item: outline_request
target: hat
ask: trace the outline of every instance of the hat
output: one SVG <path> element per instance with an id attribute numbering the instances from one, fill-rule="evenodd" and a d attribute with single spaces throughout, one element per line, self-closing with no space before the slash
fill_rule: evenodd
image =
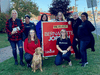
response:
<path id="1" fill-rule="evenodd" d="M 85 12 L 84 12 L 80 15 L 85 15 L 88 21 L 88 14 Z"/>
<path id="2" fill-rule="evenodd" d="M 26 13 L 25 18 L 28 17 L 30 20 L 30 16 L 27 14 Z"/>

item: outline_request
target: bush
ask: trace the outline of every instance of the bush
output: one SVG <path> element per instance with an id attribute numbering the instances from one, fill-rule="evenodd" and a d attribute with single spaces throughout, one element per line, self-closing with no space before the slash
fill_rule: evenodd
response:
<path id="1" fill-rule="evenodd" d="M 10 16 L 9 15 L 4 13 L 0 13 L 0 33 L 5 32 L 5 26 L 7 19 L 9 19 Z"/>

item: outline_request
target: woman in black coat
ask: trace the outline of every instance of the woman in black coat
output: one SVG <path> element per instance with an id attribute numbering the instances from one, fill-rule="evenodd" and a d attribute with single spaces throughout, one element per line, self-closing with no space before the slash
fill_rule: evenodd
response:
<path id="1" fill-rule="evenodd" d="M 88 65 L 87 58 L 87 51 L 86 50 L 89 45 L 92 46 L 90 45 L 92 41 L 92 45 L 94 45 L 94 40 L 93 42 L 94 38 L 91 32 L 95 30 L 95 28 L 91 22 L 89 21 L 88 20 L 88 14 L 85 12 L 81 14 L 82 23 L 78 28 L 78 36 L 80 40 L 80 50 L 82 61 L 83 62 L 79 62 L 83 64 L 80 66 L 84 67 L 87 63 Z M 91 47 L 93 51 L 94 51 L 94 47 Z M 91 37 L 92 35 L 92 39 Z"/>

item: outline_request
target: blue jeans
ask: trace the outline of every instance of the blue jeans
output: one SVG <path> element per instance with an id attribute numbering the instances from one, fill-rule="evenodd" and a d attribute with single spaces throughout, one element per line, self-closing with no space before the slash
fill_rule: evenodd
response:
<path id="1" fill-rule="evenodd" d="M 77 59 L 81 59 L 80 46 L 80 41 L 78 41 L 80 40 L 76 41 L 76 37 L 73 38 L 73 42 L 72 46 L 74 50 L 75 54 L 75 58 Z M 78 49 L 77 47 L 78 44 Z"/>
<path id="2" fill-rule="evenodd" d="M 64 59 L 68 61 L 69 62 L 70 62 L 70 58 L 69 58 L 71 54 L 71 51 L 68 51 L 67 53 L 63 55 L 62 53 L 58 52 L 58 53 L 55 59 L 55 65 L 61 65 L 63 60 Z"/>
<path id="3" fill-rule="evenodd" d="M 33 57 L 34 56 L 28 53 L 25 53 L 24 58 L 25 56 L 25 60 L 27 63 L 31 63 Z"/>
<path id="4" fill-rule="evenodd" d="M 80 41 L 80 49 L 82 61 L 82 64 L 85 64 L 87 61 L 87 51 L 86 50 L 87 46 L 90 42 L 90 40 L 86 41 Z"/>
<path id="5" fill-rule="evenodd" d="M 15 60 L 17 60 L 17 50 L 16 45 L 18 45 L 19 52 L 20 58 L 20 60 L 23 60 L 23 44 L 22 40 L 18 40 L 20 41 L 9 41 L 11 45 L 12 49 L 12 52 Z"/>

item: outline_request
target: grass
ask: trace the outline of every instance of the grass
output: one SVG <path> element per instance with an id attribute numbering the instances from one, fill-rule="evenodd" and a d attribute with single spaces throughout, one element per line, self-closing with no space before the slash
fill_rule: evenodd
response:
<path id="1" fill-rule="evenodd" d="M 1 63 L 0 64 L 0 75 L 100 75 L 100 46 L 99 48 L 100 44 L 100 40 L 99 40 L 96 39 L 96 35 L 93 36 L 95 36 L 95 40 L 96 42 L 95 47 L 96 51 L 95 52 L 91 52 L 91 51 L 89 48 L 87 51 L 88 57 L 88 61 L 89 63 L 90 64 L 86 65 L 86 67 L 81 67 L 81 65 L 77 63 L 81 62 L 79 61 L 75 61 L 73 55 L 70 56 L 72 57 L 70 57 L 72 61 L 73 65 L 72 67 L 68 66 L 68 63 L 66 61 L 61 65 L 59 66 L 55 66 L 54 62 L 55 58 L 56 57 L 51 57 L 47 60 L 43 60 L 43 72 L 40 72 L 40 70 L 37 70 L 36 73 L 32 72 L 31 69 L 27 68 L 27 66 L 21 67 L 20 65 L 16 66 L 14 65 L 14 61 L 13 57 Z M 62 66 L 62 65 L 66 65 L 63 67 Z M 24 59 L 25 65 L 26 63 Z M 100 39 L 100 37 L 98 38 Z M 19 56 L 18 57 L 19 59 Z"/>
<path id="2" fill-rule="evenodd" d="M 0 32 L 0 48 L 4 48 L 5 47 L 10 46 L 10 44 L 7 38 L 8 37 L 7 34 L 3 34 L 5 33 L 1 34 Z"/>

